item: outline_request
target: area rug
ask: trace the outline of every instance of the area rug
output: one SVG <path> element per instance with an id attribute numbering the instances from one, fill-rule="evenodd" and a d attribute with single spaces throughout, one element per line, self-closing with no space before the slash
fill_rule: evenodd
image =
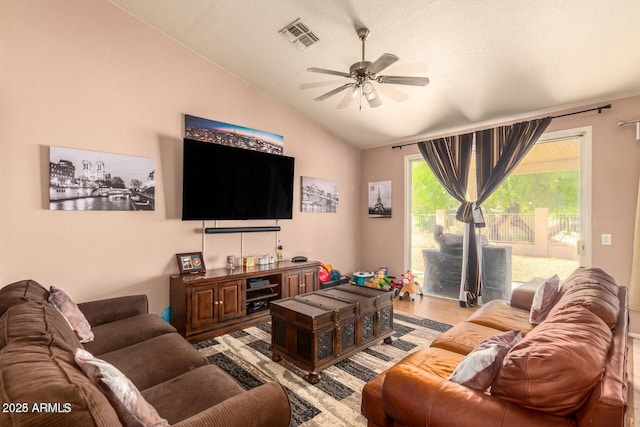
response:
<path id="1" fill-rule="evenodd" d="M 394 333 L 391 344 L 376 344 L 320 372 L 321 381 L 313 386 L 303 379 L 307 372 L 284 360 L 277 363 L 271 360 L 270 344 L 271 340 L 271 325 L 267 323 L 248 328 L 244 330 L 197 343 L 195 347 L 206 357 L 209 363 L 217 365 L 231 375 L 246 389 L 250 389 L 270 381 L 277 381 L 285 386 L 292 405 L 292 414 L 291 427 L 366 426 L 366 419 L 360 414 L 361 392 L 364 385 L 379 373 L 391 366 L 409 353 L 428 346 L 440 333 L 449 329 L 451 325 L 402 313 L 394 312 Z"/>

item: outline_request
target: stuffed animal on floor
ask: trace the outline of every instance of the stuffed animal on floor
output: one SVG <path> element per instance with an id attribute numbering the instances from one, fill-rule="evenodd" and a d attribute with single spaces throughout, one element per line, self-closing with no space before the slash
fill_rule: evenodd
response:
<path id="1" fill-rule="evenodd" d="M 415 277 L 409 269 L 406 272 L 402 274 L 402 280 L 403 286 L 400 292 L 400 299 L 403 299 L 404 294 L 409 294 L 410 301 L 415 302 L 415 299 L 418 294 L 422 297 L 423 295 L 423 291 L 421 286 Z"/>

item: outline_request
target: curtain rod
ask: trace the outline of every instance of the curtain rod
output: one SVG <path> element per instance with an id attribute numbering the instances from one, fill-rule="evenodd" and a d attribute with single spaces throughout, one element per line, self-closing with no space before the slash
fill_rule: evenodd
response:
<path id="1" fill-rule="evenodd" d="M 584 113 L 594 111 L 598 111 L 599 115 L 603 109 L 609 109 L 613 106 L 611 104 L 607 104 L 602 106 L 570 113 L 553 116 L 548 116 L 552 119 Z M 412 142 L 414 143 L 409 143 L 394 145 L 390 148 L 394 149 L 401 149 L 406 146 L 417 145 L 419 142 Z"/>

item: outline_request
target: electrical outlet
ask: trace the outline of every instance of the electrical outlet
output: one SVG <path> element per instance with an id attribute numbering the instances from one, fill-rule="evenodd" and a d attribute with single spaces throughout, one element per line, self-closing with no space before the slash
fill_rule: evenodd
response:
<path id="1" fill-rule="evenodd" d="M 604 245 L 611 245 L 612 243 L 612 238 L 611 234 L 602 234 L 601 237 L 601 244 Z"/>

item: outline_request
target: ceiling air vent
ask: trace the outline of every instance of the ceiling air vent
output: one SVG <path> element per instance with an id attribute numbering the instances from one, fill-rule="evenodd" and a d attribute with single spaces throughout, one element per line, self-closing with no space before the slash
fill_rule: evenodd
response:
<path id="1" fill-rule="evenodd" d="M 298 19 L 281 29 L 279 32 L 297 48 L 301 51 L 304 51 L 320 41 L 320 39 L 304 24 Z"/>

